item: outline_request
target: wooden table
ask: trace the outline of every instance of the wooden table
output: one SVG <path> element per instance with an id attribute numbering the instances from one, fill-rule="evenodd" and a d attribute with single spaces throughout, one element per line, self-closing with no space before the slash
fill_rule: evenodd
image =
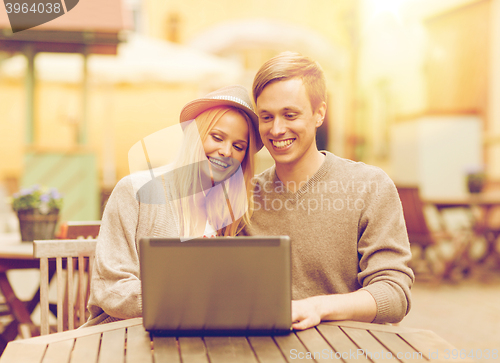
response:
<path id="1" fill-rule="evenodd" d="M 495 193 L 491 192 L 489 193 L 483 193 L 471 194 L 467 196 L 460 198 L 433 198 L 424 200 L 425 203 L 429 203 L 434 205 L 440 210 L 450 208 L 471 208 L 478 207 L 489 213 L 493 207 L 500 206 L 500 193 Z"/>
<path id="2" fill-rule="evenodd" d="M 0 289 L 4 297 L 9 310 L 14 319 L 9 323 L 0 336 L 0 351 L 3 350 L 8 342 L 16 338 L 18 334 L 20 326 L 27 329 L 26 336 L 39 334 L 38 329 L 33 323 L 30 316 L 39 301 L 39 289 L 30 300 L 26 302 L 22 301 L 16 296 L 7 276 L 7 271 L 14 269 L 39 269 L 39 260 L 33 258 L 33 246 L 31 243 L 21 242 L 19 234 L 2 234 L 0 237 Z"/>
<path id="3" fill-rule="evenodd" d="M 500 267 L 500 254 L 496 247 L 497 240 L 500 235 L 500 228 L 491 228 L 490 223 L 491 213 L 495 207 L 500 207 L 500 192 L 486 192 L 482 193 L 472 194 L 462 198 L 456 198 L 426 199 L 424 202 L 435 206 L 440 213 L 445 209 L 460 208 L 464 208 L 471 211 L 472 222 L 474 231 L 479 235 L 483 235 L 487 243 L 487 249 L 483 257 L 479 262 L 482 262 L 488 258 L 494 259 L 497 265 Z"/>
<path id="4" fill-rule="evenodd" d="M 393 361 L 402 363 L 419 361 L 448 362 L 458 361 L 465 362 L 474 362 L 469 358 L 462 359 L 455 348 L 431 331 L 386 325 L 352 322 L 327 322 L 308 330 L 295 332 L 284 336 L 214 337 L 152 337 L 143 329 L 142 318 L 128 320 L 11 342 L 0 359 L 0 363 L 30 363 L 53 362 L 75 363 L 79 362 L 92 363 L 102 363 L 125 362 L 129 363 L 192 362 L 281 362 L 312 361 L 315 356 L 317 362 L 328 360 L 342 362 L 364 362 L 383 363 L 392 357 Z"/>

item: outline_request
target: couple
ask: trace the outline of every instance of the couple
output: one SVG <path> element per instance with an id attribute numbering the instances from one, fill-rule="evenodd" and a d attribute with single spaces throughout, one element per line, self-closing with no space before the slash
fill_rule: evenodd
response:
<path id="1" fill-rule="evenodd" d="M 328 152 L 318 150 L 315 142 L 316 130 L 323 122 L 326 112 L 326 86 L 323 72 L 318 64 L 299 54 L 285 52 L 267 61 L 258 72 L 253 83 L 254 113 L 247 91 L 237 86 L 227 87 L 187 104 L 180 114 L 186 140 L 194 143 L 175 164 L 177 167 L 166 171 L 135 193 L 129 176 L 118 182 L 105 209 L 98 241 L 89 303 L 90 317 L 86 326 L 142 316 L 137 243 L 142 236 L 180 236 L 289 235 L 292 241 L 292 317 L 294 329 L 307 329 L 325 320 L 353 320 L 379 323 L 398 322 L 409 312 L 411 299 L 410 289 L 415 277 L 408 265 L 411 255 L 401 205 L 396 188 L 387 175 L 378 168 L 340 158 Z M 275 161 L 275 165 L 254 178 L 253 156 L 263 145 L 267 148 Z"/>

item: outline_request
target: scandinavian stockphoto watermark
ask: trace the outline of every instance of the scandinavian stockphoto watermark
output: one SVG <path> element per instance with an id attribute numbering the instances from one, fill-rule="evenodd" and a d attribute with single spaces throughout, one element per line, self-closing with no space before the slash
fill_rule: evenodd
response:
<path id="1" fill-rule="evenodd" d="M 73 9 L 78 4 L 79 0 L 3 0 L 6 12 L 8 16 L 12 31 L 14 33 L 29 29 L 53 20 L 63 15 Z"/>
<path id="2" fill-rule="evenodd" d="M 218 230 L 225 227 L 242 217 L 248 210 L 247 188 L 242 166 L 237 160 L 210 157 L 206 156 L 196 123 L 191 120 L 182 124 L 177 124 L 158 131 L 143 138 L 131 147 L 128 154 L 130 180 L 137 201 L 143 204 L 156 205 L 165 205 L 178 216 L 201 217 L 206 213 L 210 220 L 217 223 Z M 257 179 L 252 180 L 250 188 L 254 191 L 253 206 L 254 211 L 264 210 L 269 211 L 296 211 L 309 215 L 320 212 L 334 212 L 341 213 L 348 212 L 359 213 L 368 207 L 367 199 L 379 195 L 379 186 L 377 180 L 342 179 L 336 180 L 293 183 L 289 182 L 285 184 L 280 181 L 257 182 Z M 197 210 L 193 203 L 194 199 L 205 200 L 205 210 Z M 298 193 L 288 193 L 292 190 L 298 190 Z"/>
<path id="3" fill-rule="evenodd" d="M 283 183 L 279 181 L 267 181 L 260 183 L 254 180 L 253 183 L 254 193 L 254 210 L 277 211 L 285 210 L 290 211 L 300 211 L 310 215 L 316 212 L 362 211 L 366 206 L 365 199 L 367 195 L 378 195 L 379 188 L 377 180 L 362 181 L 358 180 L 341 180 L 319 181 L 311 184 L 306 181 L 299 183 L 291 182 Z M 296 194 L 286 194 L 290 190 L 298 190 L 301 192 Z M 282 196 L 290 196 L 286 198 L 282 198 Z"/>
<path id="4" fill-rule="evenodd" d="M 362 198 L 355 198 L 348 196 L 333 198 L 325 194 L 320 194 L 318 198 L 302 198 L 298 199 L 294 198 L 283 199 L 275 198 L 270 198 L 266 196 L 260 199 L 254 199 L 254 210 L 277 211 L 283 210 L 292 211 L 301 211 L 310 215 L 318 211 L 323 212 L 330 211 L 334 211 L 338 212 L 343 211 L 362 211 L 365 207 L 365 200 Z"/>

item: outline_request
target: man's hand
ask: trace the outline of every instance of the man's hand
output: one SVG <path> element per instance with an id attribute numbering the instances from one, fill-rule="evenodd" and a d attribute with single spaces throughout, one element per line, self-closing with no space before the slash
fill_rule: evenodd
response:
<path id="1" fill-rule="evenodd" d="M 293 329 L 300 330 L 304 330 L 317 325 L 321 322 L 321 316 L 314 302 L 315 297 L 305 299 L 292 301 L 292 325 Z"/>
<path id="2" fill-rule="evenodd" d="M 370 293 L 364 290 L 360 290 L 351 293 L 315 296 L 300 300 L 292 300 L 292 329 L 303 330 L 316 326 L 323 320 L 352 320 L 364 322 L 372 322 L 375 318 L 377 311 L 377 307 L 374 299 Z"/>

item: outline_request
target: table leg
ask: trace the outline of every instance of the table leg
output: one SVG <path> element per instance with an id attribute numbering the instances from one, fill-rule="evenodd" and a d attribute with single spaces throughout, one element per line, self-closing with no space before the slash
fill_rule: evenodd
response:
<path id="1" fill-rule="evenodd" d="M 496 266 L 500 266 L 500 255 L 496 248 L 497 239 L 500 235 L 500 231 L 496 229 L 490 228 L 490 214 L 493 209 L 494 205 L 487 205 L 482 207 L 480 219 L 479 218 L 475 226 L 475 230 L 478 235 L 483 235 L 486 241 L 487 247 L 485 253 L 475 262 L 480 265 L 484 265 L 487 260 L 493 260 Z"/>
<path id="2" fill-rule="evenodd" d="M 29 328 L 29 330 L 32 336 L 40 335 L 37 327 L 33 323 L 31 319 L 30 314 L 25 303 L 18 299 L 13 290 L 8 280 L 6 272 L 0 272 L 0 288 L 10 309 L 10 310 L 13 315 L 15 320 L 20 324 L 26 324 Z"/>
<path id="3" fill-rule="evenodd" d="M 496 249 L 497 242 L 500 237 L 500 230 L 491 230 L 485 234 L 485 238 L 487 242 L 487 247 L 485 252 L 482 256 L 478 261 L 478 263 L 485 265 L 495 268 L 500 268 L 500 252 Z"/>
<path id="4" fill-rule="evenodd" d="M 31 314 L 39 303 L 40 299 L 40 287 L 37 290 L 30 301 L 22 301 L 17 298 L 9 281 L 5 270 L 0 273 L 0 289 L 5 299 L 10 311 L 13 316 L 13 320 L 7 325 L 0 336 L 0 355 L 8 343 L 16 338 L 19 333 L 19 324 L 26 324 L 32 337 L 40 335 L 39 328 L 35 326 L 31 319 Z M 55 273 L 55 268 L 52 263 L 49 267 L 49 282 Z"/>

